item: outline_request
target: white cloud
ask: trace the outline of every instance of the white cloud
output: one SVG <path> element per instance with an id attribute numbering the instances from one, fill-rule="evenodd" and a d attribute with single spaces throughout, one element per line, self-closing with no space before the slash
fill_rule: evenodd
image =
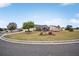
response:
<path id="1" fill-rule="evenodd" d="M 70 19 L 71 24 L 72 23 L 79 24 L 79 13 L 76 13 L 75 16 L 75 18 Z"/>
<path id="2" fill-rule="evenodd" d="M 79 13 L 78 13 L 74 16 L 79 17 Z"/>
<path id="3" fill-rule="evenodd" d="M 6 7 L 12 4 L 8 3 L 0 3 L 0 8 Z"/>
<path id="4" fill-rule="evenodd" d="M 67 20 L 65 20 L 61 18 L 56 18 L 58 19 L 53 19 L 49 21 L 45 21 L 45 24 L 48 25 L 57 25 L 64 26 L 68 23 Z"/>
<path id="5" fill-rule="evenodd" d="M 79 24 L 79 19 L 74 19 L 76 18 L 72 19 L 71 18 L 70 22 L 73 23 Z"/>
<path id="6" fill-rule="evenodd" d="M 45 24 L 48 25 L 59 25 L 63 27 L 63 26 L 70 25 L 75 26 L 79 26 L 79 19 L 74 19 L 76 18 L 72 19 L 68 19 L 58 18 L 57 19 L 53 19 L 49 21 L 45 21 Z"/>
<path id="7" fill-rule="evenodd" d="M 36 15 L 32 17 L 34 18 L 35 19 L 39 18 L 40 17 Z"/>
<path id="8" fill-rule="evenodd" d="M 0 20 L 0 27 L 2 28 L 6 28 L 6 27 L 9 22 L 4 20 Z"/>
<path id="9" fill-rule="evenodd" d="M 72 5 L 74 3 L 62 3 L 59 5 L 65 6 Z"/>

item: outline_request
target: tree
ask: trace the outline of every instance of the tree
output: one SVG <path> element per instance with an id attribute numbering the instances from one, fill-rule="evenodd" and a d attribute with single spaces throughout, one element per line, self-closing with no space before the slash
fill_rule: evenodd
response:
<path id="1" fill-rule="evenodd" d="M 16 29 L 17 28 L 17 24 L 13 22 L 12 22 L 8 24 L 7 29 L 12 31 Z"/>
<path id="2" fill-rule="evenodd" d="M 67 25 L 66 28 L 66 30 L 73 31 L 72 25 Z"/>
<path id="3" fill-rule="evenodd" d="M 24 22 L 23 25 L 23 29 L 28 29 L 29 32 L 30 30 L 29 29 L 34 27 L 34 22 L 30 21 L 26 22 Z"/>
<path id="4" fill-rule="evenodd" d="M 59 24 L 57 27 L 59 30 L 61 28 Z"/>
<path id="5" fill-rule="evenodd" d="M 5 31 L 8 29 L 6 28 L 2 29 Z"/>
<path id="6" fill-rule="evenodd" d="M 74 28 L 78 30 L 79 28 L 79 27 Z"/>
<path id="7" fill-rule="evenodd" d="M 0 31 L 3 31 L 2 27 L 1 29 L 0 27 Z"/>

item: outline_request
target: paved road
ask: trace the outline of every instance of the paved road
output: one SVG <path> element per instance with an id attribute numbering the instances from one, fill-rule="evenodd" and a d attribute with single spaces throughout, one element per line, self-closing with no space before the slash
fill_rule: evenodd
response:
<path id="1" fill-rule="evenodd" d="M 79 43 L 71 44 L 61 44 L 57 45 L 59 44 L 55 45 L 51 44 L 44 45 L 36 44 L 38 45 L 32 44 L 34 45 L 30 44 L 21 44 L 6 42 L 7 41 L 0 40 L 0 56 L 76 56 L 74 55 L 79 56 Z"/>

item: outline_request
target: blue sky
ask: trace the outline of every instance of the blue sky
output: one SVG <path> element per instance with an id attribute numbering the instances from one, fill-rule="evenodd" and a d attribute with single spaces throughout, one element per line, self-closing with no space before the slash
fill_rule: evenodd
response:
<path id="1" fill-rule="evenodd" d="M 41 4 L 43 3 L 39 4 L 41 3 L 37 4 L 39 3 L 36 4 L 32 3 L 31 4 L 27 3 L 11 3 L 13 4 L 9 3 L 3 3 L 1 4 L 0 2 L 0 27 L 6 27 L 7 26 L 9 22 L 16 22 L 18 26 L 18 27 L 22 27 L 23 22 L 30 21 L 34 21 L 36 25 L 37 24 L 41 24 L 44 25 L 42 24 L 49 25 L 55 25 L 66 26 L 68 24 L 73 26 L 74 27 L 79 27 L 79 4 L 65 3 L 47 3 L 47 4 L 45 3 Z"/>

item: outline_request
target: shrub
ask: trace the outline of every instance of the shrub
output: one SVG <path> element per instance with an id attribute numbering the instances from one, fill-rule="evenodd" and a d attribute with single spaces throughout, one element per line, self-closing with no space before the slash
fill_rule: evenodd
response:
<path id="1" fill-rule="evenodd" d="M 48 35 L 52 35 L 52 32 L 50 31 L 49 30 Z"/>
<path id="2" fill-rule="evenodd" d="M 51 30 L 50 32 L 49 30 L 48 35 L 52 35 L 55 36 L 55 35 Z"/>
<path id="3" fill-rule="evenodd" d="M 74 32 L 73 31 L 72 27 L 71 29 L 69 29 L 70 32 Z"/>
<path id="4" fill-rule="evenodd" d="M 40 35 L 43 35 L 43 32 L 41 32 Z"/>

